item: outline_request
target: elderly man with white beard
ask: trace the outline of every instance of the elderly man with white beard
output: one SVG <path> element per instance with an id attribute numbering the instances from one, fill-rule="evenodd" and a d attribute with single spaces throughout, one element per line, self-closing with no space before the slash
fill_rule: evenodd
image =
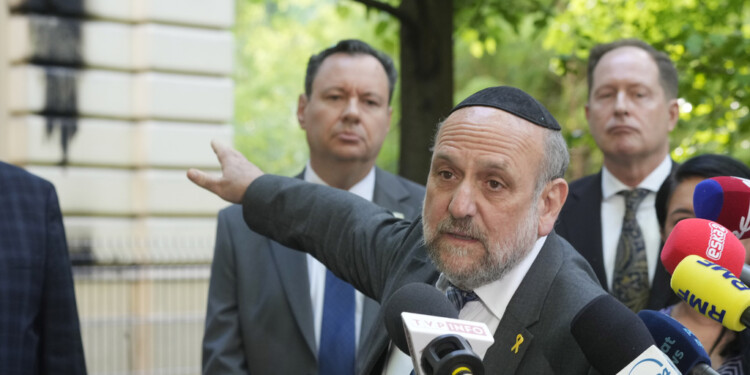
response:
<path id="1" fill-rule="evenodd" d="M 428 179 L 422 217 L 412 222 L 397 219 L 383 209 L 347 193 L 277 176 L 266 175 L 236 151 L 218 144 L 213 145 L 222 167 L 222 176 L 211 176 L 196 170 L 188 170 L 188 178 L 230 202 L 242 203 L 245 221 L 250 228 L 292 248 L 300 249 L 313 255 L 339 276 L 370 297 L 382 302 L 402 286 L 414 282 L 428 283 L 443 291 L 459 289 L 462 294 L 476 296 L 460 308 L 459 319 L 485 322 L 494 334 L 495 341 L 483 358 L 486 372 L 492 374 L 586 374 L 592 369 L 570 331 L 570 322 L 588 302 L 605 293 L 587 262 L 564 240 L 553 232 L 553 227 L 568 192 L 568 185 L 563 178 L 569 158 L 559 125 L 543 105 L 521 90 L 509 87 L 492 87 L 478 92 L 458 104 L 438 127 Z M 373 358 L 366 373 L 381 374 L 388 366 L 388 359 Z"/>

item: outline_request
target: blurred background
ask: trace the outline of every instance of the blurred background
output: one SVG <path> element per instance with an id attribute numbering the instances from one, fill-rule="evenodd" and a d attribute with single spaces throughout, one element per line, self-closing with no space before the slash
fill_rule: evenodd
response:
<path id="1" fill-rule="evenodd" d="M 680 73 L 680 121 L 672 136 L 672 157 L 679 161 L 704 152 L 724 153 L 750 163 L 750 4 L 745 0 L 664 1 L 588 0 L 223 0 L 0 0 L 0 159 L 19 165 L 55 183 L 60 198 L 72 260 L 87 364 L 89 374 L 199 374 L 204 317 L 217 211 L 227 204 L 191 184 L 184 176 L 189 166 L 216 171 L 218 167 L 209 145 L 211 138 L 232 144 L 267 172 L 288 175 L 299 173 L 307 158 L 307 146 L 295 116 L 297 97 L 302 91 L 308 56 L 345 38 L 359 38 L 392 55 L 399 69 L 392 128 L 377 163 L 383 168 L 424 183 L 433 128 L 455 102 L 488 85 L 512 85 L 526 90 L 546 105 L 562 125 L 573 158 L 567 177 L 571 180 L 600 169 L 601 160 L 585 121 L 587 50 L 595 43 L 637 36 L 670 54 Z"/>

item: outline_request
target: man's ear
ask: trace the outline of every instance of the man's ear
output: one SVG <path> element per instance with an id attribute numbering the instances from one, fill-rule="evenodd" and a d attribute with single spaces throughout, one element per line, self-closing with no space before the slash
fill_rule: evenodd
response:
<path id="1" fill-rule="evenodd" d="M 671 132 L 675 127 L 679 119 L 679 104 L 677 99 L 671 99 L 668 103 L 668 109 L 669 125 L 668 130 Z"/>
<path id="2" fill-rule="evenodd" d="M 300 125 L 301 128 L 305 129 L 304 112 L 308 102 L 307 97 L 304 93 L 299 95 L 298 101 L 297 114 L 298 121 Z"/>
<path id="3" fill-rule="evenodd" d="M 588 102 L 587 102 L 584 107 L 585 117 L 586 118 L 588 123 L 590 124 L 591 122 L 589 118 L 590 112 L 589 106 Z"/>
<path id="4" fill-rule="evenodd" d="M 538 236 L 547 236 L 552 230 L 560 212 L 567 198 L 568 192 L 568 184 L 563 178 L 557 178 L 547 183 L 539 197 L 538 204 L 539 221 L 538 232 Z"/>

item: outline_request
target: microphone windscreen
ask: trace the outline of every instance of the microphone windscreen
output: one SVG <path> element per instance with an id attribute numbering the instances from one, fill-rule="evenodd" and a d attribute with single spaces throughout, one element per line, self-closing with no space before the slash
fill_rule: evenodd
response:
<path id="1" fill-rule="evenodd" d="M 571 323 L 571 332 L 591 365 L 603 375 L 616 374 L 633 360 L 655 343 L 649 331 L 642 321 L 628 308 L 609 294 L 604 294 L 590 301 L 574 318 Z"/>
<path id="2" fill-rule="evenodd" d="M 696 336 L 679 322 L 673 318 L 663 313 L 651 310 L 642 310 L 637 314 L 644 323 L 650 332 L 655 342 L 657 347 L 669 357 L 682 374 L 686 374 L 698 364 L 703 363 L 710 365 L 711 361 L 704 348 Z"/>
<path id="3" fill-rule="evenodd" d="M 750 180 L 737 177 L 721 176 L 704 180 L 697 184 L 693 196 L 694 211 L 697 217 L 715 221 L 730 230 L 740 239 L 750 238 Z"/>
<path id="4" fill-rule="evenodd" d="M 679 221 L 670 234 L 665 243 L 661 253 L 661 260 L 666 270 L 671 274 L 677 265 L 688 255 L 697 255 L 726 268 L 736 275 L 741 274 L 745 258 L 745 249 L 741 242 L 724 227 L 719 224 L 709 220 L 697 218 L 690 218 Z"/>
<path id="5" fill-rule="evenodd" d="M 674 270 L 671 281 L 671 287 L 679 297 L 694 309 L 704 315 L 735 331 L 742 331 L 746 327 L 741 321 L 742 314 L 750 305 L 750 288 L 742 282 L 738 277 L 719 265 L 695 255 L 689 255 Z"/>
<path id="6" fill-rule="evenodd" d="M 404 353 L 409 354 L 409 349 L 401 313 L 405 312 L 449 318 L 458 319 L 458 312 L 454 306 L 443 293 L 436 289 L 434 286 L 422 283 L 411 283 L 405 285 L 392 294 L 385 302 L 383 306 L 386 329 L 390 338 L 399 349 Z"/>
<path id="7" fill-rule="evenodd" d="M 723 206 L 724 198 L 724 193 L 721 184 L 713 178 L 709 178 L 702 181 L 696 185 L 693 196 L 693 204 L 696 217 L 714 221 L 718 218 Z"/>

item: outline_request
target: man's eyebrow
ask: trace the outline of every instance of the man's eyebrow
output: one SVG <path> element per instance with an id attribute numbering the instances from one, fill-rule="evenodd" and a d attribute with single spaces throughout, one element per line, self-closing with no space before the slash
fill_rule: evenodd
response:
<path id="1" fill-rule="evenodd" d="M 483 161 L 479 160 L 478 163 L 482 168 L 487 169 L 494 169 L 504 171 L 508 169 L 508 163 L 504 161 L 489 160 Z"/>

